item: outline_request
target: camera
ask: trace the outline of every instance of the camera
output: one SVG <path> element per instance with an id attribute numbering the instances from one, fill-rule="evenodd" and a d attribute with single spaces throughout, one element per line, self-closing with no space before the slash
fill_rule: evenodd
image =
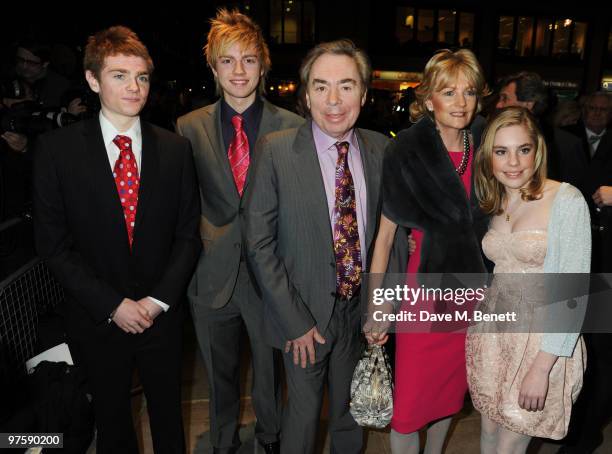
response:
<path id="1" fill-rule="evenodd" d="M 53 129 L 70 125 L 78 121 L 77 117 L 58 108 L 44 108 L 41 105 L 31 101 L 23 101 L 12 105 L 11 107 L 0 110 L 0 134 L 7 132 L 13 132 L 23 134 L 29 136 L 35 136 Z"/>

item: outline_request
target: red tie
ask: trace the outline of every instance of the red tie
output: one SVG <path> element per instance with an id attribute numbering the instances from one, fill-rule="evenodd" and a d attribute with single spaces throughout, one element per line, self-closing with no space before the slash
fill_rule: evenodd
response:
<path id="1" fill-rule="evenodd" d="M 131 248 L 133 240 L 133 232 L 135 221 L 138 201 L 139 177 L 137 163 L 131 146 L 132 142 L 130 137 L 121 135 L 117 135 L 113 141 L 120 151 L 119 156 L 114 165 L 113 175 L 123 210 L 126 224 L 129 242 Z"/>
<path id="2" fill-rule="evenodd" d="M 229 161 L 236 186 L 241 197 L 242 196 L 247 173 L 250 161 L 249 150 L 249 145 L 247 136 L 243 129 L 243 119 L 241 115 L 236 115 L 232 117 L 232 123 L 235 130 L 235 135 L 229 147 L 228 154 Z"/>

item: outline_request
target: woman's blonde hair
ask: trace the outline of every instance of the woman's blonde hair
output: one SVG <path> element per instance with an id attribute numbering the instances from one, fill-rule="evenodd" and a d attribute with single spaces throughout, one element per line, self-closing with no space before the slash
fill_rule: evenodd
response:
<path id="1" fill-rule="evenodd" d="M 492 163 L 493 157 L 495 137 L 500 129 L 512 126 L 523 126 L 532 140 L 535 147 L 535 171 L 527 187 L 521 189 L 521 198 L 525 201 L 531 201 L 541 198 L 546 176 L 547 149 L 544 137 L 538 127 L 534 116 L 525 108 L 512 106 L 496 112 L 485 129 L 479 150 L 475 158 L 474 167 L 475 171 L 474 178 L 474 188 L 481 208 L 486 214 L 499 215 L 504 211 L 502 207 L 506 196 L 505 188 L 494 176 Z"/>
<path id="2" fill-rule="evenodd" d="M 415 91 L 416 100 L 410 104 L 410 118 L 414 123 L 426 114 L 433 119 L 433 114 L 427 109 L 425 102 L 431 98 L 434 92 L 438 91 L 454 82 L 460 74 L 464 74 L 470 84 L 476 91 L 478 100 L 477 113 L 481 108 L 481 99 L 490 93 L 481 67 L 474 53 L 466 48 L 455 51 L 444 49 L 435 53 L 425 66 L 422 81 Z"/>

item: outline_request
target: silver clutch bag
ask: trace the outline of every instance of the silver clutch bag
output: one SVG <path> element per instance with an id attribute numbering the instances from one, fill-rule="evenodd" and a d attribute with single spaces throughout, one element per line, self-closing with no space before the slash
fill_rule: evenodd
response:
<path id="1" fill-rule="evenodd" d="M 369 345 L 359 361 L 354 372 L 351 384 L 351 393 L 350 412 L 357 423 L 361 426 L 377 428 L 384 428 L 390 423 L 393 412 L 393 381 L 391 367 L 386 353 L 383 346 Z"/>

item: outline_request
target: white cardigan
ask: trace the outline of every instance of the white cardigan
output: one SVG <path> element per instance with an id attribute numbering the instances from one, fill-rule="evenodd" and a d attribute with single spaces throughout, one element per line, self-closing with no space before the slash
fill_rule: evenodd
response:
<path id="1" fill-rule="evenodd" d="M 549 220 L 547 234 L 547 250 L 543 268 L 545 273 L 589 273 L 591 260 L 591 234 L 590 217 L 588 207 L 580 191 L 568 183 L 562 183 L 554 199 Z M 580 333 L 545 333 L 542 340 L 541 350 L 559 356 L 572 356 L 576 343 Z"/>

